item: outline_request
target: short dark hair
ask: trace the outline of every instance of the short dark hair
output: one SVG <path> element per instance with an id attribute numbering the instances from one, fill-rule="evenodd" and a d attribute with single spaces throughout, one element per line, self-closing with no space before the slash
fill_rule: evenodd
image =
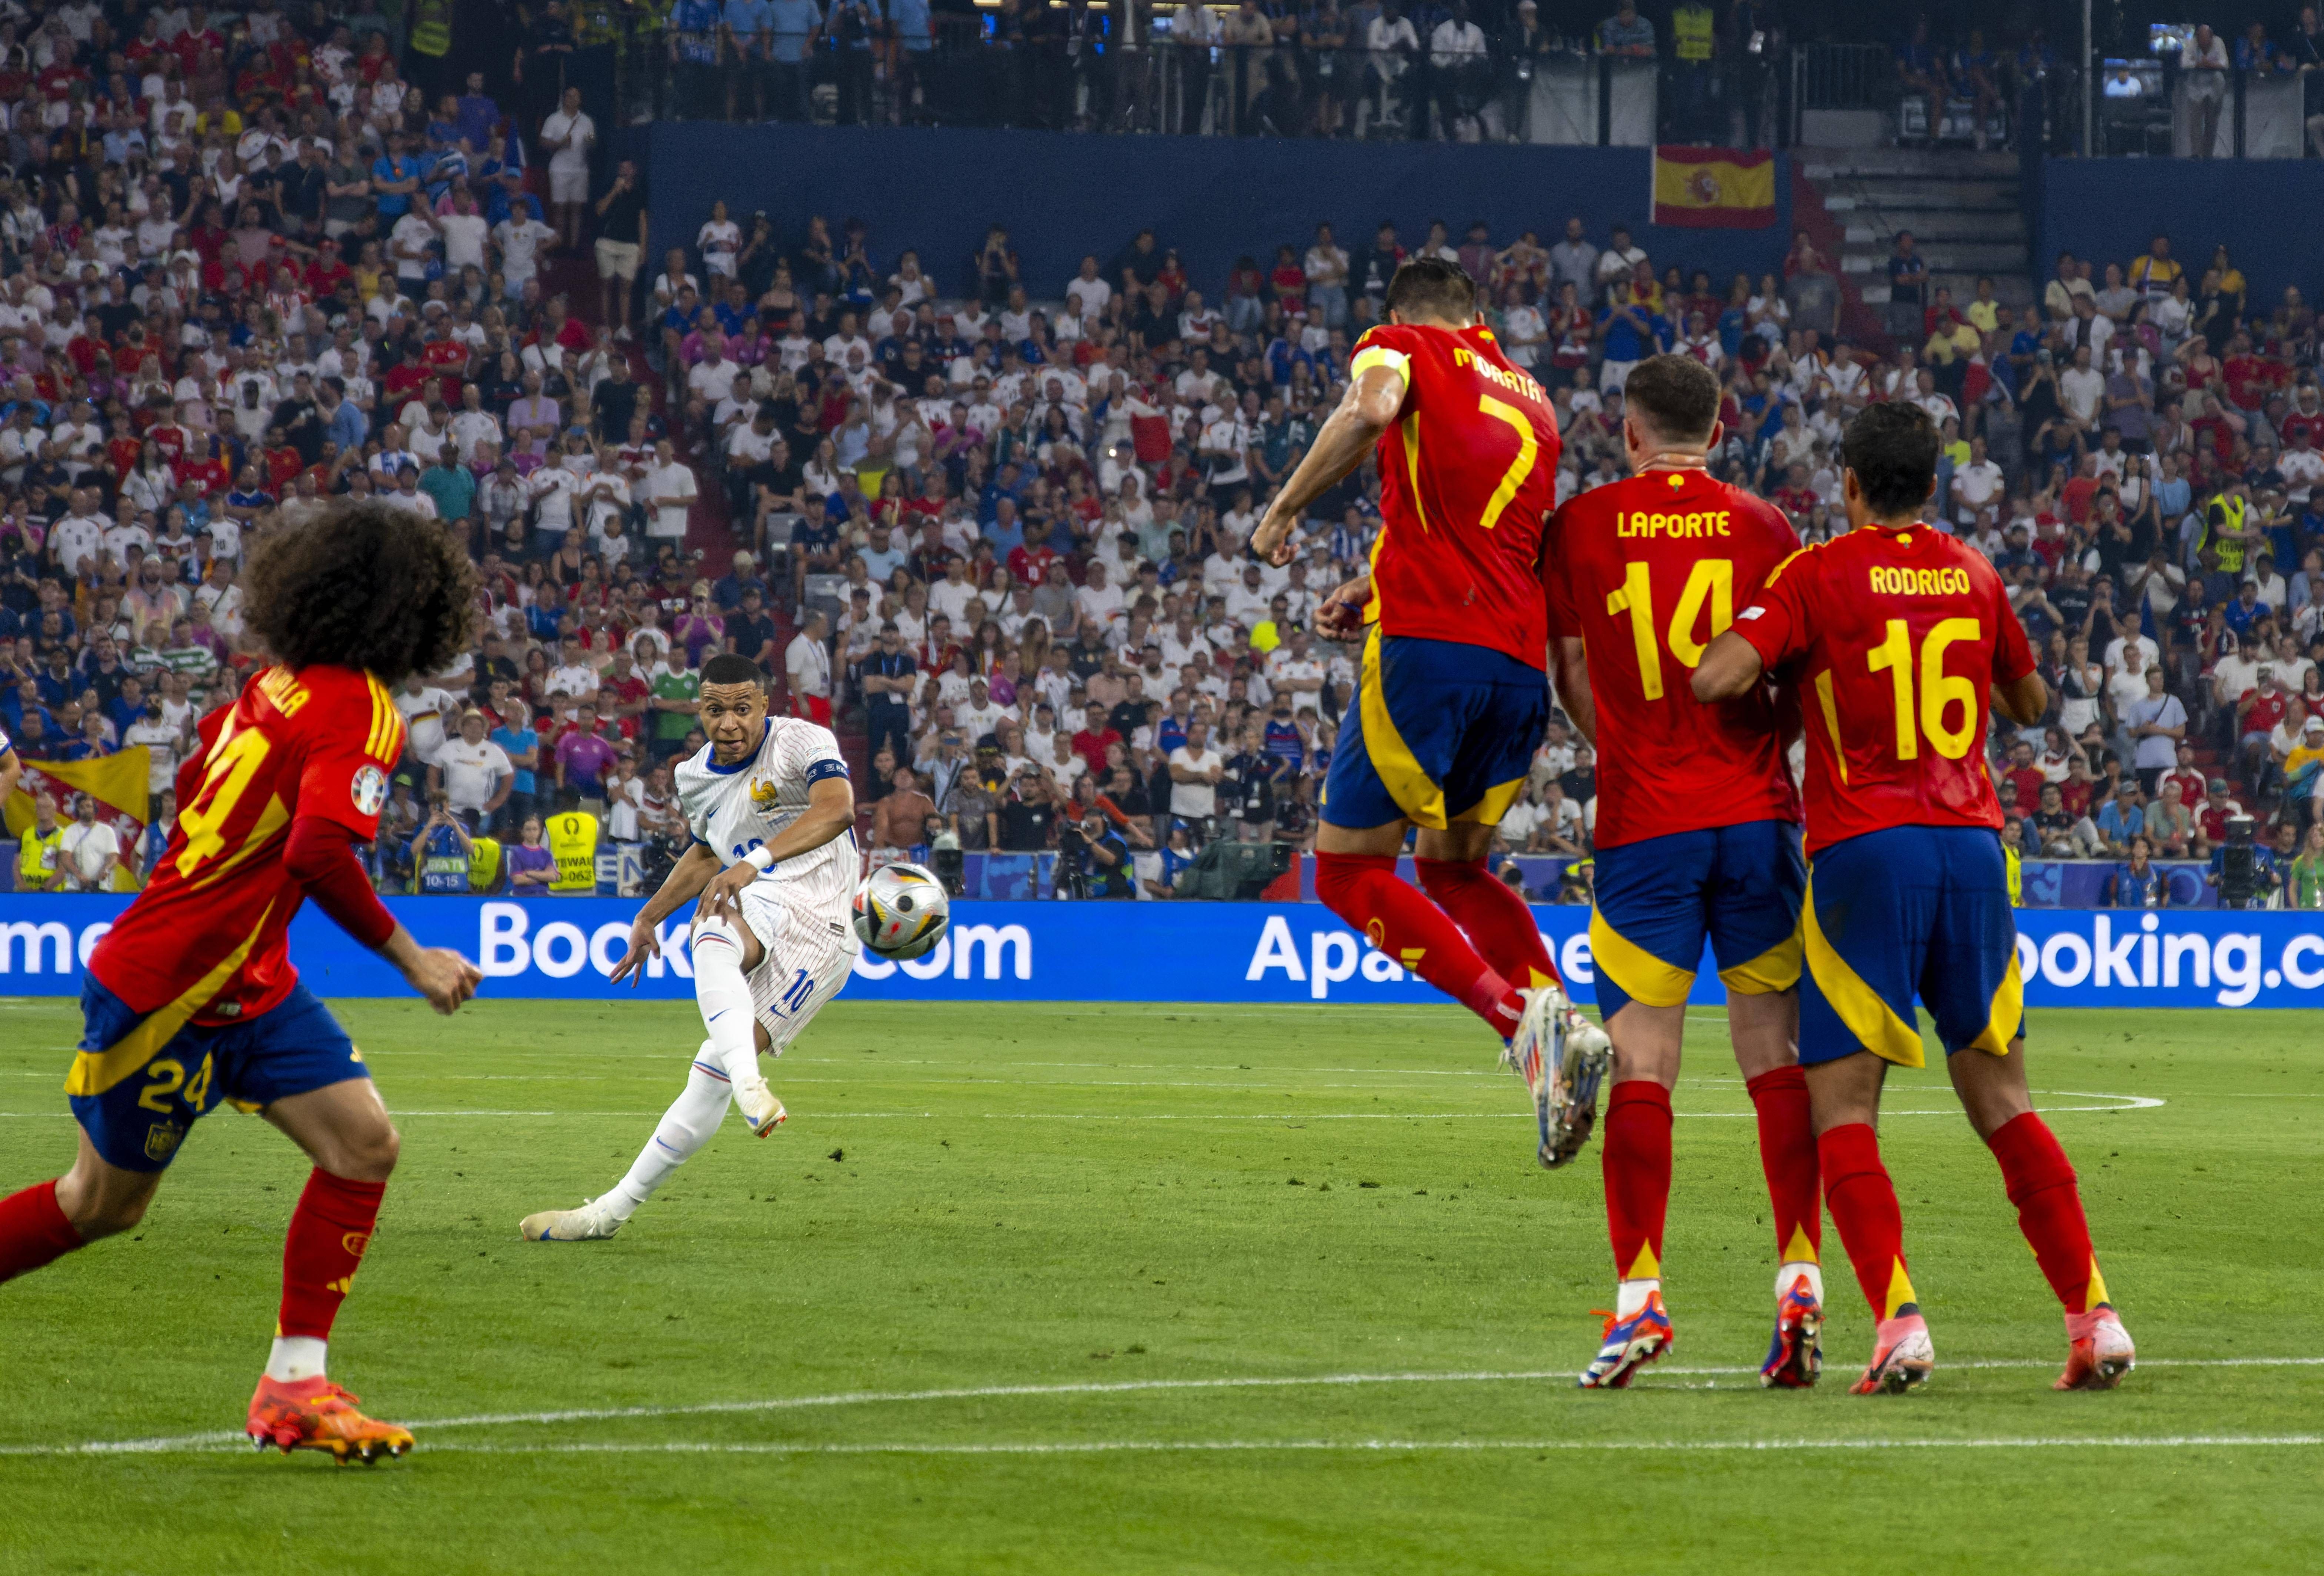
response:
<path id="1" fill-rule="evenodd" d="M 702 686 L 750 684 L 764 689 L 765 677 L 758 664 L 751 658 L 736 653 L 720 653 L 708 658 L 702 667 L 700 681 Z"/>
<path id="2" fill-rule="evenodd" d="M 1674 442 L 1707 442 L 1719 417 L 1723 391 L 1718 378 L 1703 363 L 1685 355 L 1660 354 L 1640 361 L 1628 376 L 1624 391 L 1630 413 L 1642 419 L 1658 438 Z"/>
<path id="3" fill-rule="evenodd" d="M 1398 266 L 1388 285 L 1384 304 L 1388 310 L 1400 310 L 1465 324 L 1474 314 L 1475 283 L 1458 263 L 1438 257 L 1422 257 L 1407 261 Z"/>
<path id="4" fill-rule="evenodd" d="M 305 525 L 280 531 L 257 550 L 242 586 L 251 610 L 248 620 L 276 659 L 295 669 L 319 663 L 361 668 L 392 687 L 414 673 L 439 672 L 469 648 L 478 580 L 463 544 L 438 522 L 388 505 L 359 502 L 341 504 Z"/>
<path id="5" fill-rule="evenodd" d="M 1841 439 L 1844 467 L 1855 474 L 1865 502 L 1876 515 L 1892 516 L 1918 511 L 1933 490 L 1941 439 L 1934 423 L 1922 408 L 1901 401 L 1869 405 L 1850 421 Z"/>

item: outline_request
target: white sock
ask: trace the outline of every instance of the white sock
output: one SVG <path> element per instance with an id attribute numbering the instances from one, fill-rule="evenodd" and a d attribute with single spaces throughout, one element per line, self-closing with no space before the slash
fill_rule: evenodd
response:
<path id="1" fill-rule="evenodd" d="M 1775 1295 L 1779 1302 L 1788 1292 L 1794 1280 L 1803 1275 L 1807 1277 L 1814 1297 L 1820 1304 L 1823 1300 L 1823 1286 L 1820 1265 L 1813 1262 L 1787 1260 L 1779 1266 L 1775 1278 Z"/>
<path id="2" fill-rule="evenodd" d="M 273 1339 L 265 1373 L 267 1378 L 281 1382 L 292 1382 L 322 1376 L 326 1370 L 327 1341 L 322 1338 L 278 1336 Z"/>
<path id="3" fill-rule="evenodd" d="M 696 998 L 715 1054 L 706 1058 L 723 1068 L 734 1083 L 744 1084 L 761 1081 L 755 1041 L 755 1004 L 742 965 L 743 951 L 741 936 L 733 923 L 722 917 L 701 922 L 696 928 L 692 945 Z"/>
<path id="4" fill-rule="evenodd" d="M 716 1132 L 731 1101 L 730 1083 L 724 1074 L 715 1070 L 711 1059 L 715 1047 L 706 1040 L 690 1069 L 686 1087 L 666 1111 L 651 1138 L 617 1186 L 598 1202 L 616 1221 L 626 1221 L 674 1172 Z"/>
<path id="5" fill-rule="evenodd" d="M 1618 1280 L 1616 1313 L 1618 1320 L 1626 1320 L 1644 1308 L 1649 1296 L 1659 1292 L 1661 1283 L 1657 1276 Z"/>

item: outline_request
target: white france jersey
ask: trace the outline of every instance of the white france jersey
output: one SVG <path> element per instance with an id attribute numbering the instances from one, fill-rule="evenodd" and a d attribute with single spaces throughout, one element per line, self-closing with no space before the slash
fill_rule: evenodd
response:
<path id="1" fill-rule="evenodd" d="M 676 784 L 684 816 L 693 835 L 715 853 L 723 868 L 741 862 L 749 852 L 774 839 L 805 813 L 814 783 L 849 774 L 834 734 L 806 720 L 770 715 L 759 747 L 748 759 L 731 766 L 717 764 L 708 745 L 677 768 Z M 847 908 L 857 882 L 860 856 L 852 828 L 819 848 L 780 862 L 756 879 L 752 890 L 791 906 Z"/>

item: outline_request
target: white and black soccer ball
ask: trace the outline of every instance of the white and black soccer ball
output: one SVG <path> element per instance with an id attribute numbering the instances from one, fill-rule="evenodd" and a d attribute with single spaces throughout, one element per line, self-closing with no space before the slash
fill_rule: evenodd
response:
<path id="1" fill-rule="evenodd" d="M 853 902 L 853 926 L 863 946 L 877 956 L 889 961 L 908 961 L 920 957 L 935 947 L 948 926 L 948 895 L 936 876 L 923 866 L 908 862 L 892 862 L 876 869 L 857 891 Z"/>

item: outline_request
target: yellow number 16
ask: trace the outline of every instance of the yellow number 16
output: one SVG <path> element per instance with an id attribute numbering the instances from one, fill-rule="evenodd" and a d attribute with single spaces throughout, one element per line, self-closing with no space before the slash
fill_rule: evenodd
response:
<path id="1" fill-rule="evenodd" d="M 1890 672 L 1894 696 L 1895 759 L 1901 760 L 1917 760 L 1920 737 L 1924 733 L 1939 756 L 1950 760 L 1965 757 L 1974 742 L 1978 714 L 1977 681 L 1944 673 L 1944 652 L 1952 642 L 1981 640 L 1981 624 L 1974 618 L 1951 618 L 1939 622 L 1923 640 L 1919 655 L 1919 695 L 1916 707 L 1914 656 L 1908 624 L 1904 619 L 1888 619 L 1883 642 L 1867 654 L 1868 670 Z M 1959 728 L 1947 727 L 1946 714 L 1956 704 L 1962 711 Z"/>

